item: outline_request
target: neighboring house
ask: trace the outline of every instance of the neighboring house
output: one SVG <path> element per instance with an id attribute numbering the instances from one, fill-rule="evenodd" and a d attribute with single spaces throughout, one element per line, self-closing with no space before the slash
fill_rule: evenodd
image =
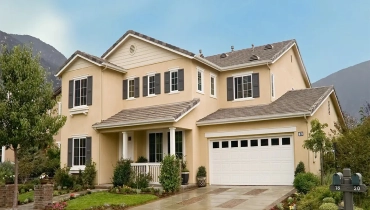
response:
<path id="1" fill-rule="evenodd" d="M 61 131 L 61 165 L 71 166 L 71 173 L 78 173 L 79 169 L 84 170 L 86 162 L 92 159 L 97 165 L 97 184 L 110 183 L 115 163 L 121 158 L 129 158 L 135 161 L 141 156 L 147 157 L 149 163 L 142 164 L 132 163 L 133 170 L 146 170 L 153 174 L 154 182 L 158 182 L 159 163 L 167 153 L 185 157 L 190 171 L 190 183 L 194 183 L 198 167 L 204 165 L 207 169 L 207 179 L 210 184 L 231 185 L 291 185 L 294 177 L 294 170 L 299 161 L 304 161 L 307 170 L 317 173 L 319 169 L 319 156 L 302 148 L 303 141 L 308 138 L 311 120 L 315 118 L 330 125 L 327 131 L 338 121 L 344 123 L 340 107 L 333 87 L 312 88 L 296 42 L 291 40 L 245 49 L 232 51 L 211 56 L 198 55 L 139 33 L 129 30 L 100 57 L 77 51 L 71 56 L 56 75 L 62 79 L 62 92 L 67 93 L 62 98 L 62 114 L 68 116 L 67 122 Z"/>
<path id="2" fill-rule="evenodd" d="M 9 161 L 14 162 L 14 154 L 13 150 L 9 149 L 6 150 L 5 146 L 1 146 L 3 147 L 0 147 L 0 163 L 2 162 Z M 57 99 L 61 96 L 61 87 L 59 87 L 54 90 L 53 97 Z M 56 143 L 60 148 L 60 132 L 52 138 L 54 138 L 55 145 Z M 54 108 L 57 109 L 58 114 L 60 115 L 61 113 L 61 102 L 58 102 L 55 106 Z"/>

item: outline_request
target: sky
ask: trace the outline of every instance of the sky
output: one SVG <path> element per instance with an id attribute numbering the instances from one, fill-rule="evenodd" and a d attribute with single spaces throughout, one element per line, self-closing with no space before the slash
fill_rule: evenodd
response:
<path id="1" fill-rule="evenodd" d="M 107 0 L 103 1 L 95 0 L 84 1 L 80 0 L 65 0 L 61 1 L 39 0 L 35 1 L 23 0 L 0 0 L 0 30 L 7 33 L 20 34 L 26 34 L 36 37 L 53 46 L 68 58 L 77 49 L 100 57 L 108 48 L 128 30 L 133 30 L 198 54 L 200 48 L 205 56 L 229 51 L 232 44 L 236 50 L 251 47 L 252 43 L 256 46 L 292 39 L 296 39 L 305 65 L 311 81 L 314 82 L 337 71 L 370 59 L 370 0 L 312 0 L 308 1 L 286 0 L 151 0 Z"/>

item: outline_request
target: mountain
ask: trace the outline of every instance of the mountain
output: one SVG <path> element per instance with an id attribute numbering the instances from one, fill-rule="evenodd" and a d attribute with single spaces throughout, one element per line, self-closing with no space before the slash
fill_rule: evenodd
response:
<path id="1" fill-rule="evenodd" d="M 370 75 L 370 60 L 369 60 L 347 68 L 343 69 L 328 76 L 312 84 L 312 86 L 317 87 L 323 86 L 334 85 L 342 110 L 346 112 L 355 118 L 360 119 L 360 115 L 359 113 L 360 107 L 364 106 L 367 101 L 370 102 L 370 81 L 369 83 Z"/>
<path id="2" fill-rule="evenodd" d="M 67 58 L 52 46 L 44 42 L 37 38 L 33 37 L 29 35 L 24 35 L 8 34 L 4 32 L 0 31 L 0 44 L 4 44 L 8 46 L 8 48 L 13 48 L 14 46 L 32 43 L 33 49 L 33 54 L 35 55 L 40 52 L 40 63 L 46 70 L 49 74 L 48 77 L 49 81 L 52 81 L 54 88 L 60 86 L 60 80 L 54 76 L 58 72 L 60 67 L 63 65 Z"/>

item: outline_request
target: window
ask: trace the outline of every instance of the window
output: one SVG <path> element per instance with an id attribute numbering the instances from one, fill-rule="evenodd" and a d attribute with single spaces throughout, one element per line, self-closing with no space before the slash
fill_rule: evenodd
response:
<path id="1" fill-rule="evenodd" d="M 261 146 L 268 146 L 268 139 L 261 139 Z"/>
<path id="2" fill-rule="evenodd" d="M 251 148 L 252 147 L 258 146 L 258 140 L 250 140 L 251 144 Z"/>
<path id="3" fill-rule="evenodd" d="M 134 79 L 129 79 L 128 82 L 128 98 L 134 98 L 135 96 L 134 92 L 135 88 L 135 86 Z"/>
<path id="4" fill-rule="evenodd" d="M 155 93 L 155 77 L 154 75 L 150 75 L 149 77 L 148 75 L 148 95 L 154 95 Z"/>
<path id="5" fill-rule="evenodd" d="M 275 75 L 271 74 L 271 96 L 274 97 L 275 97 L 275 93 L 274 80 L 274 76 Z"/>
<path id="6" fill-rule="evenodd" d="M 328 113 L 330 116 L 330 101 L 328 101 Z"/>
<path id="7" fill-rule="evenodd" d="M 240 143 L 241 143 L 241 147 L 248 147 L 248 140 L 241 140 Z"/>
<path id="8" fill-rule="evenodd" d="M 204 93 L 204 89 L 203 91 L 204 86 L 203 82 L 204 78 L 203 73 L 204 75 L 204 70 L 199 68 L 197 68 L 197 92 Z"/>
<path id="9" fill-rule="evenodd" d="M 272 138 L 271 141 L 271 145 L 274 146 L 279 145 L 279 138 Z"/>
<path id="10" fill-rule="evenodd" d="M 213 142 L 213 148 L 219 148 L 219 142 Z"/>
<path id="11" fill-rule="evenodd" d="M 86 138 L 74 138 L 73 141 L 73 165 L 76 166 L 85 165 L 86 157 Z"/>
<path id="12" fill-rule="evenodd" d="M 74 106 L 78 106 L 87 105 L 87 78 L 83 78 L 83 79 L 74 80 Z"/>
<path id="13" fill-rule="evenodd" d="M 216 97 L 216 76 L 212 74 L 211 73 L 210 82 L 210 93 L 211 97 Z"/>
<path id="14" fill-rule="evenodd" d="M 234 99 L 249 98 L 253 97 L 252 96 L 252 76 L 250 75 L 245 75 L 247 76 L 234 77 Z"/>
<path id="15" fill-rule="evenodd" d="M 238 147 L 238 141 L 231 141 L 231 147 Z"/>
<path id="16" fill-rule="evenodd" d="M 175 71 L 171 71 L 170 74 L 170 89 L 171 93 L 173 91 L 178 91 L 178 72 L 176 69 Z"/>
<path id="17" fill-rule="evenodd" d="M 290 145 L 290 138 L 282 138 L 282 145 Z"/>
<path id="18" fill-rule="evenodd" d="M 175 154 L 178 158 L 182 158 L 183 156 L 183 135 L 182 131 L 176 131 L 175 134 Z M 168 154 L 170 154 L 170 132 L 167 133 L 168 145 Z"/>
<path id="19" fill-rule="evenodd" d="M 150 133 L 149 136 L 149 162 L 161 162 L 163 158 L 163 133 Z"/>
<path id="20" fill-rule="evenodd" d="M 228 148 L 228 143 L 230 142 L 226 141 L 222 141 L 222 148 Z"/>

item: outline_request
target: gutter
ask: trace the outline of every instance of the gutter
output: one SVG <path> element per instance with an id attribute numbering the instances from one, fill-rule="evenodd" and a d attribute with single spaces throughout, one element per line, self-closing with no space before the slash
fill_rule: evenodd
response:
<path id="1" fill-rule="evenodd" d="M 126 122 L 122 122 L 108 123 L 104 125 L 99 125 L 99 124 L 91 126 L 93 127 L 93 128 L 98 130 L 100 129 L 115 128 L 125 126 L 129 126 L 144 125 L 156 123 L 166 123 L 175 122 L 175 120 L 173 117 L 169 117 L 169 118 L 158 119 L 154 119 L 150 120 L 151 119 L 139 120 Z"/>
<path id="2" fill-rule="evenodd" d="M 286 114 L 272 115 L 260 116 L 248 117 L 244 117 L 229 119 L 224 119 L 210 120 L 202 122 L 197 122 L 196 125 L 199 126 L 213 125 L 222 124 L 236 123 L 245 122 L 250 122 L 267 120 L 282 119 L 286 118 L 303 117 L 307 115 L 309 115 L 310 117 L 311 113 L 309 112 L 302 112 L 300 113 Z"/>

